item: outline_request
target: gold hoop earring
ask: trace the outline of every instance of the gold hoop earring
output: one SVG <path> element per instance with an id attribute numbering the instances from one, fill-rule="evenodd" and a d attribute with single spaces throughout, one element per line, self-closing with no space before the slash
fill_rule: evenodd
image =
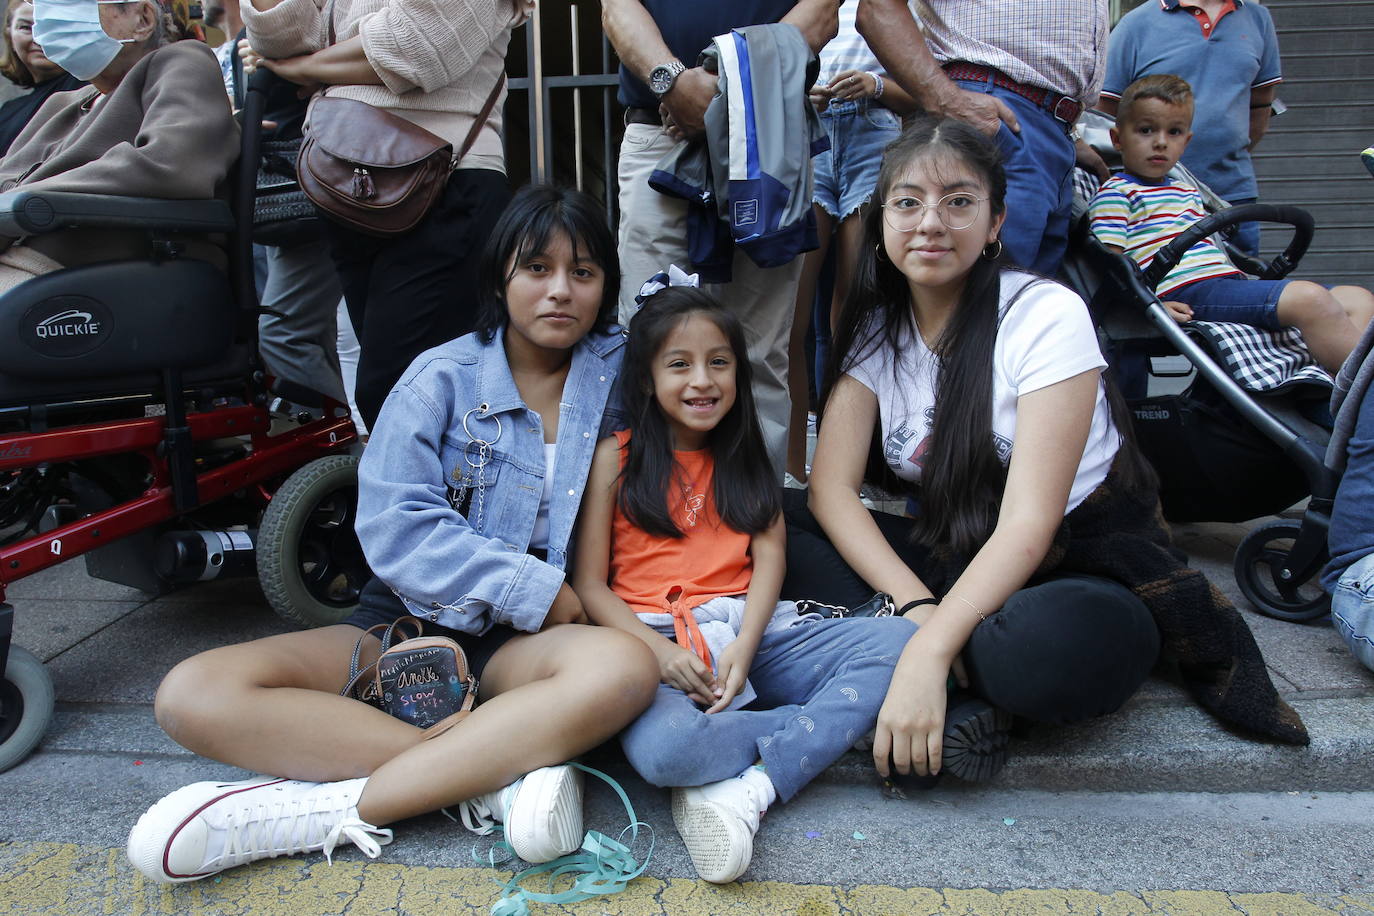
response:
<path id="1" fill-rule="evenodd" d="M 1003 250 L 1003 244 L 1000 239 L 995 239 L 983 248 L 982 256 L 990 261 L 994 261 L 1001 257 Z M 989 249 L 994 243 L 996 247 L 994 252 L 989 253 Z"/>
<path id="2" fill-rule="evenodd" d="M 875 242 L 874 246 L 876 259 L 880 261 L 887 260 L 882 242 Z"/>

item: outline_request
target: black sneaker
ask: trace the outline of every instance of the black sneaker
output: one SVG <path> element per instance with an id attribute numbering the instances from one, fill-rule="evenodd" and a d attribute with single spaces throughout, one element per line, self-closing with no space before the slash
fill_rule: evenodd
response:
<path id="1" fill-rule="evenodd" d="M 1010 713 L 993 707 L 982 699 L 967 696 L 960 698 L 953 697 L 947 710 L 944 732 L 942 773 L 948 773 L 966 782 L 983 782 L 992 778 L 1006 763 L 1012 717 Z"/>

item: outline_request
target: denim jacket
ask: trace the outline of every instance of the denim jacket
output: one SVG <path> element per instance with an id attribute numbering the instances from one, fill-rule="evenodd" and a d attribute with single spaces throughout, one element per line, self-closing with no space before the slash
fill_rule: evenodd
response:
<path id="1" fill-rule="evenodd" d="M 521 400 L 505 356 L 502 331 L 486 344 L 473 333 L 420 354 L 389 394 L 359 466 L 357 533 L 372 571 L 395 591 L 413 615 L 456 630 L 480 635 L 497 623 L 528 632 L 538 632 L 565 577 L 571 534 L 599 438 L 625 426 L 615 390 L 624 337 L 617 327 L 611 333 L 591 332 L 576 346 L 560 402 L 546 562 L 528 554 L 546 475 L 542 419 Z"/>

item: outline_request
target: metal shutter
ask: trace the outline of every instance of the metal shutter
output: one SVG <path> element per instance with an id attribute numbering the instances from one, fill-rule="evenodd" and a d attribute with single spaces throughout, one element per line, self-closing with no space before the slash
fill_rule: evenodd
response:
<path id="1" fill-rule="evenodd" d="M 1360 162 L 1359 151 L 1374 144 L 1374 0 L 1269 0 L 1265 4 L 1273 16 L 1279 36 L 1284 79 L 1277 92 L 1289 110 L 1271 121 L 1270 129 L 1254 153 L 1261 202 L 1298 204 L 1312 212 L 1318 228 L 1313 247 L 1293 276 L 1334 284 L 1351 283 L 1374 288 L 1374 179 Z M 1288 234 L 1278 229 L 1264 230 L 1261 247 L 1267 256 L 1277 252 L 1286 242 Z"/>

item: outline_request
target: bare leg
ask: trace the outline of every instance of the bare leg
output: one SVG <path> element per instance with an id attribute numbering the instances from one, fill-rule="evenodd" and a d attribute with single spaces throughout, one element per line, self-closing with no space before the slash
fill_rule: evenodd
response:
<path id="1" fill-rule="evenodd" d="M 862 239 L 862 219 L 864 207 L 845 217 L 840 223 L 837 232 L 837 251 L 834 290 L 830 313 L 832 332 L 838 327 L 839 319 L 848 292 Z"/>
<path id="2" fill-rule="evenodd" d="M 614 630 L 568 625 L 512 640 L 492 658 L 483 674 L 483 701 L 461 725 L 426 743 L 421 731 L 364 704 L 336 695 L 347 675 L 348 658 L 361 631 L 343 624 L 209 651 L 177 665 L 164 681 L 157 698 L 157 719 L 175 740 L 199 754 L 259 772 L 310 781 L 330 781 L 371 775 L 358 807 L 360 817 L 377 826 L 432 810 L 500 788 L 532 769 L 562 762 L 600 743 L 638 715 L 650 703 L 658 678 L 657 666 L 641 642 Z"/>
<path id="3" fill-rule="evenodd" d="M 811 324 L 811 310 L 819 276 L 827 253 L 834 224 L 833 218 L 818 205 L 812 205 L 816 216 L 820 248 L 805 254 L 797 290 L 796 305 L 789 343 L 789 361 L 788 378 L 791 406 L 788 434 L 787 471 L 800 482 L 807 481 L 806 462 L 808 397 L 808 379 L 805 349 L 806 334 Z"/>
<path id="4" fill-rule="evenodd" d="M 337 694 L 347 679 L 350 655 L 362 631 L 352 626 L 338 625 L 285 634 L 208 651 L 176 665 L 159 686 L 154 708 L 159 723 L 172 739 L 198 754 L 256 772 L 309 781 L 332 781 L 369 775 L 375 768 L 420 741 L 423 732 L 370 706 Z M 363 665 L 375 660 L 381 643 L 369 636 L 370 647 L 364 652 Z"/>
<path id="5" fill-rule="evenodd" d="M 1329 292 L 1339 302 L 1354 326 L 1362 334 L 1374 316 L 1374 293 L 1361 287 L 1351 286 L 1335 286 Z"/>
<path id="6" fill-rule="evenodd" d="M 1348 316 L 1345 307 L 1325 287 L 1306 281 L 1294 281 L 1285 287 L 1277 303 L 1279 323 L 1300 329 L 1315 360 L 1330 372 L 1336 372 L 1357 343 L 1361 332 Z"/>

